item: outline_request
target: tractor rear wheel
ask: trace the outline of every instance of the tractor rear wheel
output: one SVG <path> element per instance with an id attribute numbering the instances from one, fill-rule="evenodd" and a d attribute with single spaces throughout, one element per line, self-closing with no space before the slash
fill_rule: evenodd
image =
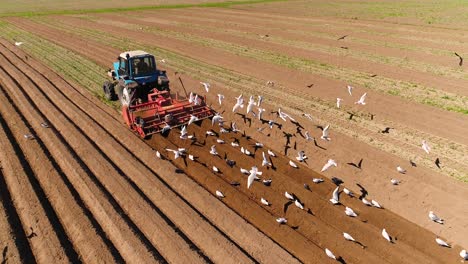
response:
<path id="1" fill-rule="evenodd" d="M 113 83 L 109 81 L 105 81 L 103 85 L 104 95 L 107 100 L 113 101 L 117 99 L 117 96 L 115 92 L 114 85 Z"/>

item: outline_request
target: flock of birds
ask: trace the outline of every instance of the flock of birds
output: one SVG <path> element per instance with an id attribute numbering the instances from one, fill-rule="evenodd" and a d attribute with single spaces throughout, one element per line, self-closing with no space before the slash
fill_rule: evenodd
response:
<path id="1" fill-rule="evenodd" d="M 281 129 L 282 125 L 274 120 L 266 120 L 262 119 L 262 115 L 266 110 L 262 108 L 263 96 L 250 96 L 246 108 L 242 94 L 234 98 L 235 102 L 232 108 L 232 112 L 242 116 L 245 120 L 249 114 L 254 118 L 262 120 L 262 124 L 267 123 L 269 128 L 272 129 L 276 126 Z M 224 126 L 225 122 L 224 117 L 218 112 L 211 118 L 212 126 L 219 125 L 220 128 L 219 133 L 236 133 L 241 131 L 237 128 L 236 122 L 231 122 L 229 129 Z M 329 200 L 332 205 L 336 205 L 340 204 L 340 193 L 343 192 L 353 198 L 355 194 L 350 190 L 346 188 L 340 189 L 343 182 L 334 176 L 332 180 L 337 186 L 333 191 Z M 240 172 L 248 176 L 246 185 L 249 190 L 255 181 L 259 181 L 262 174 L 258 167 L 254 165 L 248 170 L 240 167 Z M 289 205 L 293 204 L 300 209 L 312 214 L 311 209 L 305 209 L 304 204 L 296 195 L 285 192 L 284 195 L 288 202 L 284 205 L 285 211 Z M 277 118 L 285 121 L 289 121 L 298 126 L 298 133 L 302 135 L 300 128 L 304 128 L 292 117 L 280 108 L 276 111 L 270 112 L 276 114 Z M 361 189 L 362 195 L 358 198 L 367 206 L 383 209 L 383 206 L 375 200 L 371 199 L 370 201 L 366 199 L 367 192 L 363 187 L 358 184 Z M 269 149 L 266 152 L 262 150 L 262 160 L 261 167 L 272 167 L 272 158 L 277 156 L 274 152 Z M 189 135 L 186 128 L 199 119 L 192 115 L 187 125 L 182 127 L 180 131 L 180 138 L 195 140 L 195 135 Z M 176 150 L 166 149 L 169 152 L 173 152 L 175 159 L 188 155 L 190 160 L 195 160 L 194 156 L 187 153 L 187 149 L 180 148 Z M 241 153 L 252 157 L 253 153 L 243 146 L 242 147 L 237 139 L 230 143 L 233 147 L 240 148 Z M 325 141 L 330 141 L 330 125 L 323 127 L 319 126 L 322 130 L 322 134 L 319 138 Z M 329 159 L 322 167 L 321 173 L 339 165 L 335 160 Z M 428 218 L 432 221 L 439 224 L 444 224 L 444 220 L 438 216 L 433 211 L 429 211 Z M 384 239 L 390 243 L 395 243 L 395 240 L 384 227 L 381 234 Z M 196 93 L 190 93 L 189 101 L 195 105 L 201 103 L 201 100 Z M 299 151 L 295 158 L 297 162 L 306 162 L 307 156 L 304 151 Z M 344 214 L 350 217 L 357 217 L 358 215 L 352 208 L 345 206 Z M 452 246 L 437 236 L 434 241 L 440 246 L 449 248 Z M 344 239 L 359 244 L 364 248 L 366 247 L 355 239 L 348 233 L 343 233 Z M 342 261 L 342 258 L 336 256 L 327 248 L 324 249 L 327 256 L 338 261 Z M 422 150 L 429 155 L 431 148 L 424 139 L 421 146 Z M 313 141 L 317 144 L 315 139 L 307 130 L 303 136 L 306 141 Z M 365 105 L 367 95 L 365 92 L 355 104 L 360 105 Z M 211 145 L 209 153 L 214 156 L 220 156 L 215 145 Z M 221 94 L 217 94 L 217 103 L 221 106 L 224 102 L 225 96 Z M 206 136 L 213 136 L 218 137 L 219 134 L 212 129 L 206 131 Z M 266 206 L 272 205 L 267 199 L 261 196 L 260 203 Z M 280 224 L 286 224 L 288 220 L 284 217 L 279 217 L 275 221 Z M 207 93 L 210 91 L 210 84 L 202 81 L 201 84 Z M 347 164 L 361 169 L 362 164 L 362 158 L 357 164 L 351 162 Z M 214 192 L 219 199 L 225 198 L 225 196 L 219 189 Z M 397 165 L 396 169 L 398 173 L 406 174 L 407 170 Z M 464 250 L 459 253 L 464 260 L 468 260 L 468 253 Z M 263 144 L 258 142 L 254 144 L 255 150 L 264 148 Z M 289 160 L 289 166 L 298 169 L 299 167 L 293 160 Z M 394 185 L 399 185 L 401 181 L 393 178 L 389 181 Z M 225 156 L 227 164 L 232 167 L 236 162 L 232 160 L 228 160 Z M 318 184 L 324 181 L 322 178 L 314 178 L 313 182 Z M 349 95 L 352 96 L 353 87 L 348 85 L 347 88 Z M 267 185 L 271 184 L 272 179 L 264 179 L 263 184 Z M 338 97 L 336 107 L 340 109 L 340 103 L 344 100 Z M 286 146 L 290 144 L 288 133 L 284 132 L 283 133 L 287 139 Z M 225 144 L 224 140 L 217 138 L 216 141 L 219 144 Z M 213 166 L 212 170 L 216 173 L 220 171 L 217 167 Z M 312 116 L 305 113 L 303 115 L 312 121 Z M 275 85 L 273 81 L 268 81 L 267 86 Z M 311 190 L 308 185 L 304 183 L 304 188 Z M 156 151 L 156 155 L 161 158 L 159 151 Z M 245 108 L 245 113 L 238 112 Z M 261 132 L 264 128 L 256 130 Z M 234 184 L 239 185 L 238 181 Z"/>

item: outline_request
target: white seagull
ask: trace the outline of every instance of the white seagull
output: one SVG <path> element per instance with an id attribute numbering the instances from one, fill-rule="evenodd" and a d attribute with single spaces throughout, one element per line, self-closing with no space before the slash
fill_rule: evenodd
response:
<path id="1" fill-rule="evenodd" d="M 305 140 L 308 141 L 314 140 L 313 139 L 313 137 L 311 137 L 308 131 L 306 131 L 304 137 L 305 135 Z"/>
<path id="2" fill-rule="evenodd" d="M 348 216 L 352 217 L 356 217 L 358 215 L 353 211 L 354 210 L 348 207 L 346 207 L 345 210 L 345 214 Z"/>
<path id="3" fill-rule="evenodd" d="M 243 96 L 242 94 L 238 97 L 236 97 L 236 101 L 237 100 L 235 105 L 233 107 L 232 112 L 236 112 L 239 107 L 242 108 L 244 107 L 243 103 L 244 99 L 243 101 Z"/>
<path id="4" fill-rule="evenodd" d="M 262 166 L 271 166 L 271 164 L 268 160 L 264 152 L 262 152 L 263 159 L 262 162 Z"/>
<path id="5" fill-rule="evenodd" d="M 189 99 L 189 103 L 194 103 L 195 97 L 193 93 L 194 92 L 190 92 L 189 97 L 188 101 Z"/>
<path id="6" fill-rule="evenodd" d="M 431 148 L 426 141 L 427 140 L 423 140 L 422 143 L 422 148 L 428 155 L 431 150 Z"/>
<path id="7" fill-rule="evenodd" d="M 362 201 L 366 206 L 372 206 L 372 203 L 367 200 L 368 199 L 362 198 L 361 202 Z"/>
<path id="8" fill-rule="evenodd" d="M 291 200 L 295 200 L 293 196 L 286 191 L 285 194 L 284 194 L 287 199 L 293 201 Z"/>
<path id="9" fill-rule="evenodd" d="M 382 207 L 377 201 L 373 200 L 371 200 L 371 202 L 372 206 L 377 208 L 382 209 Z"/>
<path id="10" fill-rule="evenodd" d="M 217 140 L 216 138 L 216 142 L 219 144 L 223 144 L 226 142 L 223 140 L 218 138 Z"/>
<path id="11" fill-rule="evenodd" d="M 436 240 L 437 244 L 439 244 L 441 246 L 450 248 L 451 247 L 448 243 L 441 239 L 437 237 L 435 240 Z"/>
<path id="12" fill-rule="evenodd" d="M 194 116 L 195 115 L 190 115 L 190 118 L 187 124 L 187 126 L 194 122 L 198 120 L 198 117 Z"/>
<path id="13" fill-rule="evenodd" d="M 339 200 L 339 186 L 337 186 L 333 192 L 332 195 L 332 199 L 331 197 L 330 202 L 334 205 L 336 205 L 340 203 Z"/>
<path id="14" fill-rule="evenodd" d="M 160 159 L 162 159 L 161 153 L 157 150 L 156 153 L 156 157 Z"/>
<path id="15" fill-rule="evenodd" d="M 346 240 L 355 242 L 355 239 L 349 234 L 345 232 L 343 232 L 343 235 Z"/>
<path id="16" fill-rule="evenodd" d="M 317 184 L 320 183 L 324 182 L 325 181 L 321 178 L 313 178 L 312 181 Z"/>
<path id="17" fill-rule="evenodd" d="M 232 122 L 231 127 L 231 131 L 235 133 L 240 131 L 237 127 L 236 122 Z"/>
<path id="18" fill-rule="evenodd" d="M 341 102 L 343 99 L 341 98 L 337 98 L 336 104 L 337 108 L 340 108 Z"/>
<path id="19" fill-rule="evenodd" d="M 188 132 L 187 131 L 186 126 L 182 126 L 180 133 L 181 134 L 180 137 L 182 139 L 186 139 L 187 137 Z"/>
<path id="20" fill-rule="evenodd" d="M 294 202 L 296 207 L 301 208 L 299 209 L 304 210 L 304 208 L 302 204 L 297 200 L 295 200 L 295 202 Z"/>
<path id="21" fill-rule="evenodd" d="M 260 107 L 263 101 L 263 96 L 258 95 L 260 96 L 258 96 L 257 106 Z"/>
<path id="22" fill-rule="evenodd" d="M 249 170 L 241 168 L 240 167 L 240 172 L 244 174 L 249 175 L 250 174 Z"/>
<path id="23" fill-rule="evenodd" d="M 287 222 L 286 218 L 277 218 L 276 220 L 279 224 L 283 224 L 287 223 Z"/>
<path id="24" fill-rule="evenodd" d="M 430 211 L 428 217 L 429 215 L 429 219 L 440 224 L 444 224 L 444 220 L 440 218 L 432 211 Z"/>
<path id="25" fill-rule="evenodd" d="M 391 182 L 393 185 L 399 185 L 400 181 L 396 179 L 393 179 L 392 177 Z"/>
<path id="26" fill-rule="evenodd" d="M 347 87 L 349 95 L 352 96 L 352 91 L 353 87 L 349 85 Z"/>
<path id="27" fill-rule="evenodd" d="M 212 118 L 212 126 L 216 123 L 221 123 L 223 118 L 219 113 L 216 113 Z"/>
<path id="28" fill-rule="evenodd" d="M 366 104 L 365 101 L 367 93 L 364 93 L 357 102 L 354 103 L 357 104 L 364 105 Z"/>
<path id="29" fill-rule="evenodd" d="M 23 42 L 15 42 L 15 46 L 19 46 L 25 43 Z"/>
<path id="30" fill-rule="evenodd" d="M 297 155 L 296 160 L 299 160 L 297 161 L 301 162 L 305 161 L 308 157 L 306 156 L 304 151 L 299 151 L 298 153 L 298 157 Z"/>
<path id="31" fill-rule="evenodd" d="M 354 193 L 348 189 L 346 188 L 344 188 L 343 191 L 344 193 L 351 197 L 354 197 Z"/>
<path id="32" fill-rule="evenodd" d="M 253 96 L 250 96 L 250 97 L 246 110 L 246 114 L 249 114 L 253 109 L 255 105 L 256 107 L 256 103 Z"/>
<path id="33" fill-rule="evenodd" d="M 200 85 L 201 83 L 204 87 L 207 93 L 209 92 L 210 84 L 206 82 L 200 82 Z"/>
<path id="34" fill-rule="evenodd" d="M 212 145 L 210 150 L 210 154 L 214 155 L 218 155 L 218 153 L 216 149 L 216 146 L 214 145 Z"/>
<path id="35" fill-rule="evenodd" d="M 328 125 L 323 129 L 321 139 L 329 141 L 332 140 L 329 137 L 329 129 L 330 125 Z"/>
<path id="36" fill-rule="evenodd" d="M 388 242 L 392 242 L 392 240 L 387 232 L 385 228 L 382 230 L 382 235 Z"/>
<path id="37" fill-rule="evenodd" d="M 220 94 L 217 95 L 218 99 L 219 105 L 222 105 L 222 101 L 224 100 L 224 95 Z"/>
<path id="38" fill-rule="evenodd" d="M 269 153 L 267 154 L 273 157 L 276 157 L 276 155 L 273 151 L 269 150 L 267 152 Z"/>
<path id="39" fill-rule="evenodd" d="M 298 166 L 291 160 L 290 159 L 289 164 L 290 166 L 294 168 L 298 168 Z"/>
<path id="40" fill-rule="evenodd" d="M 407 172 L 406 170 L 399 166 L 396 167 L 398 168 L 396 168 L 399 173 L 404 174 Z"/>
<path id="41" fill-rule="evenodd" d="M 328 257 L 336 260 L 336 258 L 334 254 L 327 248 L 325 248 L 325 252 Z"/>
<path id="42" fill-rule="evenodd" d="M 464 260 L 468 260 L 468 252 L 465 250 L 461 250 L 459 254 L 462 258 Z"/>
<path id="43" fill-rule="evenodd" d="M 262 117 L 263 112 L 267 111 L 263 108 L 258 107 L 257 110 L 258 108 L 258 112 L 257 117 L 259 121 L 260 119 L 261 121 Z"/>
<path id="44" fill-rule="evenodd" d="M 270 204 L 266 199 L 262 198 L 261 199 L 261 203 L 267 206 L 270 206 Z"/>
<path id="45" fill-rule="evenodd" d="M 333 166 L 337 167 L 337 163 L 332 159 L 329 159 L 325 165 L 323 167 L 321 171 L 322 172 L 323 172 L 329 169 L 329 168 Z"/>
<path id="46" fill-rule="evenodd" d="M 221 191 L 217 190 L 216 191 L 216 196 L 220 198 L 224 198 L 225 197 L 223 193 Z"/>
<path id="47" fill-rule="evenodd" d="M 251 185 L 254 181 L 254 180 L 259 179 L 257 175 L 258 175 L 259 172 L 258 171 L 257 167 L 254 166 L 250 171 L 250 175 L 248 176 L 247 187 L 249 189 Z"/>
<path id="48" fill-rule="evenodd" d="M 176 150 L 170 149 L 166 149 L 166 151 L 173 152 L 174 154 L 174 159 L 178 159 L 179 157 L 183 155 L 183 151 L 180 150 L 182 149 Z M 183 148 L 182 150 L 184 150 Z"/>
<path id="49" fill-rule="evenodd" d="M 217 167 L 213 166 L 212 169 L 214 172 L 218 173 L 219 171 L 219 169 Z"/>

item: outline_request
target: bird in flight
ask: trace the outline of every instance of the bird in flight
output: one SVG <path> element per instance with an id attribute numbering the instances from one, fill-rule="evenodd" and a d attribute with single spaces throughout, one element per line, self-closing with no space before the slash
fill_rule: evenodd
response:
<path id="1" fill-rule="evenodd" d="M 20 46 L 25 43 L 23 42 L 15 42 L 15 46 Z"/>
<path id="2" fill-rule="evenodd" d="M 207 93 L 208 91 L 209 93 L 210 84 L 206 82 L 200 82 L 200 85 L 201 83 L 204 87 Z"/>
<path id="3" fill-rule="evenodd" d="M 355 104 L 364 105 L 366 104 L 365 101 L 367 94 L 368 93 L 364 93 L 356 103 L 355 101 Z"/>
<path id="4" fill-rule="evenodd" d="M 463 64 L 463 59 L 458 53 L 454 52 L 454 53 L 459 59 L 459 66 L 462 66 Z"/>

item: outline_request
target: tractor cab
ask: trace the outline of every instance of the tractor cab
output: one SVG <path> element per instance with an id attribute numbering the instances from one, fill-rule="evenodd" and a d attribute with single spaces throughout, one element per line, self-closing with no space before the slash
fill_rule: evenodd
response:
<path id="1" fill-rule="evenodd" d="M 147 95 L 155 89 L 158 91 L 169 91 L 169 81 L 165 71 L 157 69 L 154 56 L 146 52 L 139 50 L 127 51 L 120 54 L 116 62 L 113 63 L 113 69 L 108 71 L 108 75 L 112 78 L 112 82 L 106 82 L 103 87 L 106 98 L 110 100 L 122 100 L 122 96 L 125 88 L 132 89 L 132 94 L 141 101 L 146 101 Z"/>

